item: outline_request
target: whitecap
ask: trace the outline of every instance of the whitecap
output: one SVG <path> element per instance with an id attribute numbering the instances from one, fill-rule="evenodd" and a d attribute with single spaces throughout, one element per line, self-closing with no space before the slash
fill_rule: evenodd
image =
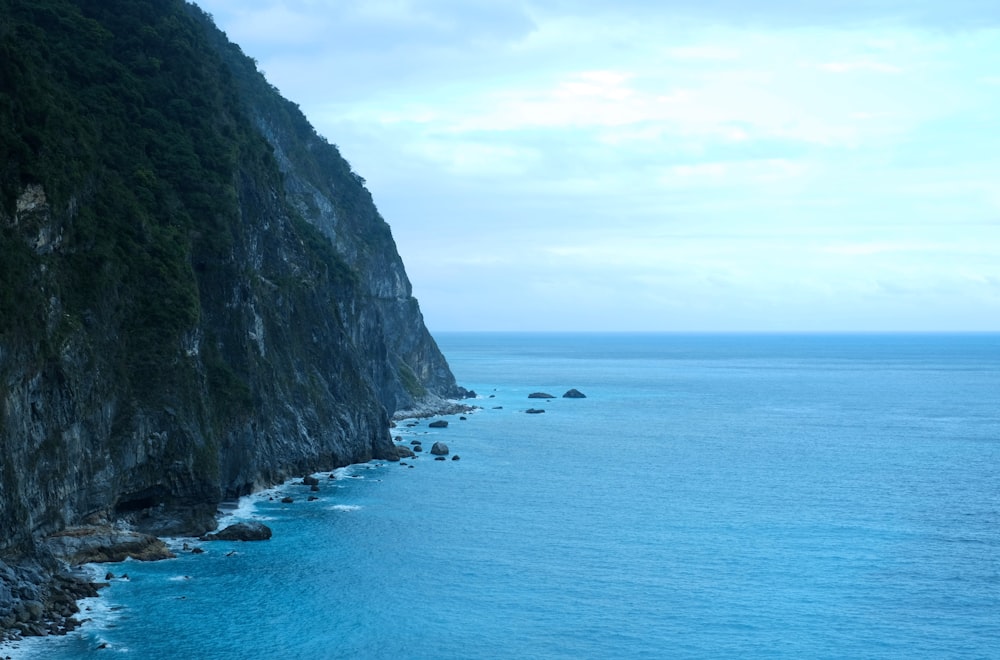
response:
<path id="1" fill-rule="evenodd" d="M 326 508 L 329 510 L 334 511 L 354 511 L 359 510 L 363 507 L 356 505 L 337 504 Z"/>

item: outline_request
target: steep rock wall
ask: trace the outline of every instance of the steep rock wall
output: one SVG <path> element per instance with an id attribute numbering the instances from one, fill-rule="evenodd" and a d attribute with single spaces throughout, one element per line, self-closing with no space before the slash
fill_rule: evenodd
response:
<path id="1" fill-rule="evenodd" d="M 387 226 L 358 178 L 333 147 L 317 137 L 299 113 L 288 120 L 289 107 L 200 11 L 178 0 L 0 0 L 0 157 L 0 550 L 0 554 L 32 550 L 34 539 L 81 522 L 125 519 L 152 533 L 198 533 L 213 526 L 217 502 L 297 474 L 375 458 L 396 458 L 387 429 L 391 412 L 426 397 L 463 395 L 425 327 Z"/>

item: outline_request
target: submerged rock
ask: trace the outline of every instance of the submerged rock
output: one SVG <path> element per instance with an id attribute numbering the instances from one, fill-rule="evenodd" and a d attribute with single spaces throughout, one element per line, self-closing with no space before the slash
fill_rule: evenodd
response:
<path id="1" fill-rule="evenodd" d="M 272 530 L 267 526 L 258 522 L 250 521 L 252 522 L 242 522 L 231 525 L 216 533 L 205 535 L 202 540 L 209 541 L 221 540 L 232 541 L 250 541 L 269 540 L 272 535 Z"/>

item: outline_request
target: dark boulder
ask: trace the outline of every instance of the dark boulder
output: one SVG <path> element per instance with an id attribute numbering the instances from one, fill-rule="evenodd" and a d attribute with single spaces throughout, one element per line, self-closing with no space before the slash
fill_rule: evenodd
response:
<path id="1" fill-rule="evenodd" d="M 445 443 L 439 442 L 435 442 L 431 449 L 431 454 L 438 456 L 444 456 L 449 453 L 449 449 Z"/>
<path id="2" fill-rule="evenodd" d="M 252 541 L 269 540 L 272 535 L 272 530 L 262 523 L 253 521 L 249 522 L 241 522 L 230 525 L 217 533 L 207 534 L 202 538 L 206 541 L 224 540 L 227 541 Z"/>
<path id="3" fill-rule="evenodd" d="M 458 455 L 453 455 L 451 460 L 453 461 L 457 461 L 460 460 L 460 456 Z"/>
<path id="4" fill-rule="evenodd" d="M 552 395 L 547 393 L 541 392 L 535 392 L 528 395 L 528 399 L 551 399 L 556 398 Z"/>
<path id="5" fill-rule="evenodd" d="M 448 422 L 444 420 L 438 420 L 428 424 L 428 428 L 448 428 Z"/>
<path id="6" fill-rule="evenodd" d="M 397 445 L 396 447 L 397 453 L 399 458 L 409 458 L 414 456 L 414 452 L 410 448 L 403 445 Z"/>
<path id="7" fill-rule="evenodd" d="M 447 459 L 443 456 L 438 456 L 434 459 L 437 461 L 444 461 Z"/>
<path id="8" fill-rule="evenodd" d="M 415 452 L 422 452 L 423 450 L 422 445 L 420 444 L 417 444 L 413 445 L 412 450 Z"/>
<path id="9" fill-rule="evenodd" d="M 287 496 L 280 499 L 281 503 L 289 504 L 294 502 L 294 498 Z"/>
<path id="10" fill-rule="evenodd" d="M 302 481 L 302 485 L 311 486 L 316 486 L 319 484 L 319 480 L 312 476 L 305 476 Z"/>
<path id="11" fill-rule="evenodd" d="M 574 388 L 567 391 L 563 396 L 563 398 L 568 398 L 581 399 L 586 398 L 586 395 Z"/>
<path id="12" fill-rule="evenodd" d="M 526 413 L 531 414 L 540 414 L 545 412 L 545 409 L 540 409 L 530 408 L 526 410 Z"/>

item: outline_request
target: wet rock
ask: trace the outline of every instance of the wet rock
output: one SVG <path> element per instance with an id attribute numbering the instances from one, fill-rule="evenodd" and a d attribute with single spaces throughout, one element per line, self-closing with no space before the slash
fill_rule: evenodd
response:
<path id="1" fill-rule="evenodd" d="M 302 485 L 311 486 L 318 486 L 319 481 L 316 477 L 310 476 L 305 476 L 302 481 Z"/>
<path id="2" fill-rule="evenodd" d="M 399 458 L 410 458 L 414 456 L 414 452 L 410 448 L 403 445 L 397 445 L 396 447 Z"/>
<path id="3" fill-rule="evenodd" d="M 448 428 L 448 422 L 444 420 L 437 420 L 433 422 L 430 422 L 428 425 L 429 428 Z"/>
<path id="4" fill-rule="evenodd" d="M 449 452 L 449 448 L 445 443 L 441 442 L 435 442 L 430 450 L 432 455 L 439 456 L 446 456 Z"/>
<path id="5" fill-rule="evenodd" d="M 540 414 L 545 412 L 545 409 L 540 409 L 530 408 L 525 411 L 528 414 Z"/>
<path id="6" fill-rule="evenodd" d="M 417 444 L 412 447 L 413 452 L 422 452 L 423 450 L 422 446 L 421 444 Z"/>
<path id="7" fill-rule="evenodd" d="M 267 526 L 259 522 L 252 521 L 248 522 L 241 522 L 231 525 L 216 533 L 206 535 L 202 538 L 207 541 L 223 540 L 228 541 L 252 541 L 267 540 L 271 538 L 272 534 L 272 530 Z"/>
<path id="8" fill-rule="evenodd" d="M 439 456 L 434 459 L 437 461 L 443 461 L 448 460 L 443 456 Z"/>
<path id="9" fill-rule="evenodd" d="M 319 486 L 314 484 L 310 486 L 310 490 L 313 492 L 317 492 L 320 490 Z"/>
<path id="10" fill-rule="evenodd" d="M 568 398 L 581 399 L 586 398 L 586 395 L 574 388 L 564 393 L 563 398 Z"/>
<path id="11" fill-rule="evenodd" d="M 460 460 L 460 456 L 456 454 L 457 455 L 453 455 L 451 459 L 452 461 L 456 461 Z"/>
<path id="12" fill-rule="evenodd" d="M 87 563 L 119 562 L 129 558 L 144 561 L 152 561 L 176 557 L 163 541 L 155 536 L 103 526 L 72 527 L 46 538 L 42 543 L 54 555 L 72 565 Z"/>
<path id="13" fill-rule="evenodd" d="M 294 502 L 293 498 L 288 496 L 284 496 L 280 501 L 280 502 L 285 504 L 289 504 Z"/>
<path id="14" fill-rule="evenodd" d="M 552 395 L 547 393 L 541 392 L 535 392 L 528 395 L 528 399 L 551 399 L 556 398 Z"/>

